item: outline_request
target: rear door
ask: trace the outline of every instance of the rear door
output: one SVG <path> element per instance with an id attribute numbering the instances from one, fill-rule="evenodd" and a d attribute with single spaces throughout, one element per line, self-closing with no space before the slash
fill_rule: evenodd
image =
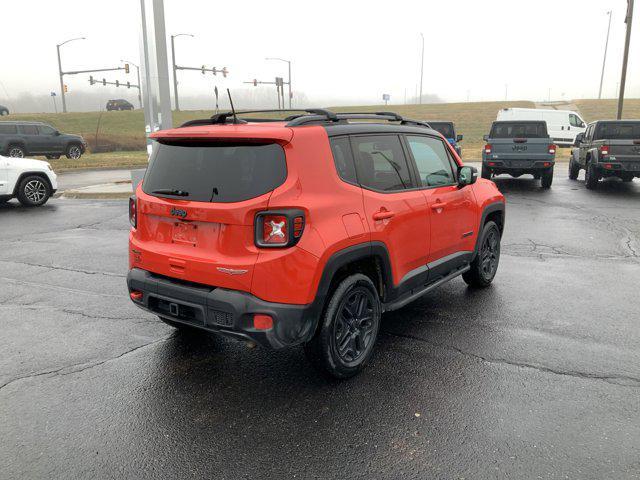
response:
<path id="1" fill-rule="evenodd" d="M 365 214 L 373 242 L 380 242 L 386 245 L 391 260 L 394 285 L 403 283 L 405 287 L 413 283 L 417 286 L 426 282 L 426 266 L 429 249 L 429 213 L 426 199 L 416 185 L 412 170 L 409 166 L 399 135 L 375 135 L 352 136 L 351 139 L 358 180 L 363 190 L 363 199 Z"/>
<path id="2" fill-rule="evenodd" d="M 39 136 L 38 127 L 37 125 L 29 124 L 19 125 L 19 133 L 25 144 L 28 153 L 33 154 L 41 153 L 45 151 L 43 139 Z"/>
<path id="3" fill-rule="evenodd" d="M 429 206 L 431 219 L 430 243 L 431 245 L 428 260 L 430 264 L 441 264 L 441 260 L 456 262 L 456 258 L 460 253 L 471 250 L 477 232 L 473 231 L 476 221 L 472 189 L 458 187 L 456 164 L 448 146 L 439 138 L 424 135 L 406 135 L 406 141 L 416 166 L 419 186 Z M 447 270 L 445 263 L 442 269 Z"/>
<path id="4" fill-rule="evenodd" d="M 603 122 L 599 124 L 595 132 L 595 138 L 598 140 L 606 140 L 606 144 L 609 145 L 609 160 L 616 163 L 621 163 L 624 169 L 634 171 L 640 171 L 640 122 L 622 121 L 618 122 Z"/>
<path id="5" fill-rule="evenodd" d="M 545 122 L 500 122 L 493 125 L 490 137 L 492 149 L 490 160 L 498 160 L 503 162 L 506 166 L 514 168 L 524 168 L 529 167 L 532 161 L 549 160 L 549 146 L 552 142 L 548 135 Z"/>

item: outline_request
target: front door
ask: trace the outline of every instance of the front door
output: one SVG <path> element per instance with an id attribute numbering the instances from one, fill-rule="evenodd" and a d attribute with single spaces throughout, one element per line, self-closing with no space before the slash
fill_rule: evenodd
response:
<path id="1" fill-rule="evenodd" d="M 386 247 L 390 257 L 393 279 L 396 286 L 402 284 L 404 289 L 411 288 L 422 285 L 426 282 L 427 272 L 426 266 L 429 249 L 429 213 L 426 200 L 421 191 L 415 188 L 415 179 L 409 166 L 399 135 L 385 135 L 351 136 L 358 180 L 363 189 L 363 198 L 365 214 L 370 229 L 372 242 L 382 242 Z"/>
<path id="2" fill-rule="evenodd" d="M 38 132 L 38 126 L 33 124 L 24 124 L 19 126 L 19 132 L 26 146 L 27 154 L 35 154 L 42 153 L 44 149 L 43 141 Z"/>
<path id="3" fill-rule="evenodd" d="M 47 125 L 38 126 L 40 146 L 43 152 L 49 152 L 53 153 L 57 152 L 61 152 L 61 148 L 60 143 L 56 134 L 56 130 L 51 127 Z"/>

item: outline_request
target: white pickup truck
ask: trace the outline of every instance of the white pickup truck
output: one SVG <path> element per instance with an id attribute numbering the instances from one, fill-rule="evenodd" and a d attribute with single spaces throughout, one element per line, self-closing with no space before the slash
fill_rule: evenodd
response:
<path id="1" fill-rule="evenodd" d="M 3 203 L 15 197 L 25 206 L 42 206 L 57 189 L 57 176 L 48 162 L 24 158 L 13 158 L 0 156 L 0 203 Z"/>

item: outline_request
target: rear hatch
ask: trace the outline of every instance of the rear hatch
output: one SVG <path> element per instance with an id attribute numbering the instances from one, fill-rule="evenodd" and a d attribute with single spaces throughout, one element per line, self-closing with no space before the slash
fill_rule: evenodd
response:
<path id="1" fill-rule="evenodd" d="M 187 281 L 239 290 L 250 291 L 253 268 L 258 255 L 254 242 L 254 217 L 258 211 L 266 209 L 272 191 L 286 180 L 287 172 L 285 154 L 282 144 L 270 139 L 200 139 L 160 138 L 155 145 L 142 186 L 137 189 L 138 210 L 137 228 L 132 235 L 132 248 L 138 252 L 135 266 L 159 274 Z"/>
<path id="2" fill-rule="evenodd" d="M 623 164 L 625 169 L 632 170 L 640 170 L 640 122 L 620 121 L 622 122 L 603 122 L 598 125 L 595 134 L 595 139 L 600 141 L 609 147 L 609 156 L 607 161 L 613 161 Z"/>
<path id="3" fill-rule="evenodd" d="M 490 159 L 504 161 L 507 166 L 515 167 L 531 165 L 532 161 L 549 160 L 553 159 L 554 154 L 549 153 L 549 148 L 553 143 L 548 135 L 545 122 L 497 122 L 493 124 L 488 142 L 491 146 Z"/>

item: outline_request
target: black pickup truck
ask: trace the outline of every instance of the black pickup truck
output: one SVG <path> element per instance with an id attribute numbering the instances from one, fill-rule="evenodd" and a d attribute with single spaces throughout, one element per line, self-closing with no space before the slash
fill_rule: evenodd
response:
<path id="1" fill-rule="evenodd" d="M 626 182 L 631 182 L 634 177 L 640 177 L 640 120 L 609 120 L 590 123 L 585 132 L 577 135 L 576 140 L 576 147 L 572 149 L 572 153 L 569 165 L 569 179 L 576 180 L 580 170 L 585 169 L 585 184 L 587 189 L 595 189 L 600 179 L 608 177 L 617 177 Z"/>
<path id="2" fill-rule="evenodd" d="M 524 174 L 530 174 L 541 180 L 542 188 L 548 188 L 552 185 L 556 148 L 548 133 L 546 121 L 495 121 L 492 125 L 490 134 L 483 137 L 486 143 L 482 153 L 482 178 L 490 179 L 492 175 L 497 175 L 505 173 L 517 178 Z"/>

